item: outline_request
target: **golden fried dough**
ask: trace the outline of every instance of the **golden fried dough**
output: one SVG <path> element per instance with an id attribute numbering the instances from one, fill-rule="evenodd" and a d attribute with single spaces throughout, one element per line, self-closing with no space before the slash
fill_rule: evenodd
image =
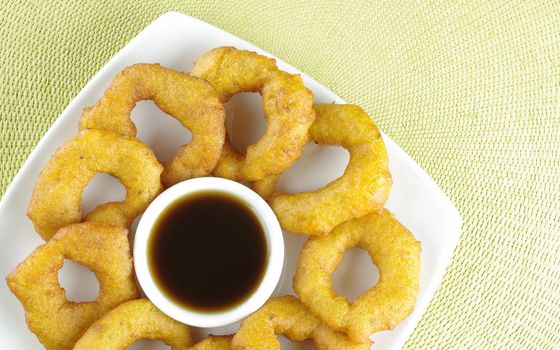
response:
<path id="1" fill-rule="evenodd" d="M 136 341 L 142 339 L 161 340 L 173 350 L 186 350 L 190 349 L 192 341 L 189 327 L 170 318 L 157 309 L 148 299 L 138 299 L 121 304 L 96 322 L 90 327 L 74 346 L 73 350 L 123 350 Z"/>
<path id="2" fill-rule="evenodd" d="M 233 336 L 229 335 L 225 336 L 220 336 L 210 335 L 190 348 L 189 350 L 231 350 L 231 344 Z"/>
<path id="3" fill-rule="evenodd" d="M 414 308 L 419 286 L 420 264 L 420 244 L 408 230 L 396 220 L 389 211 L 384 210 L 380 213 L 373 213 L 344 223 L 338 226 L 327 236 L 310 237 L 304 246 L 300 255 L 293 283 L 294 290 L 305 305 L 327 325 L 334 329 L 347 334 L 356 342 L 367 338 L 374 332 L 393 328 L 410 314 Z M 331 276 L 342 259 L 344 251 L 357 246 L 366 250 L 377 267 L 380 277 L 378 283 L 351 303 L 345 298 L 334 293 Z"/>
<path id="4" fill-rule="evenodd" d="M 40 246 L 19 265 L 7 278 L 8 286 L 24 306 L 28 328 L 35 334 L 46 349 L 61 350 L 70 349 L 90 325 L 105 313 L 121 303 L 138 297 L 138 291 L 134 279 L 129 242 L 127 238 L 128 230 L 121 228 L 116 228 L 98 223 L 82 223 L 64 227 L 48 242 Z M 100 284 L 100 291 L 96 300 L 89 302 L 72 302 L 67 300 L 65 291 L 58 282 L 58 271 L 62 268 L 65 258 L 86 266 L 94 272 Z"/>
<path id="5" fill-rule="evenodd" d="M 162 167 L 151 150 L 139 140 L 129 137 L 124 137 L 113 132 L 101 130 L 86 130 L 60 147 L 51 158 L 42 171 L 35 186 L 27 213 L 34 225 L 36 230 L 44 240 L 49 240 L 61 227 L 82 221 L 82 212 L 81 203 L 83 190 L 97 173 L 107 173 L 119 179 L 126 189 L 126 197 L 124 201 L 99 205 L 86 216 L 85 221 L 106 223 L 112 226 L 129 228 L 134 218 L 145 210 L 149 204 L 160 192 L 162 188 L 160 177 Z"/>
<path id="6" fill-rule="evenodd" d="M 301 341 L 312 338 L 318 350 L 365 350 L 370 348 L 369 339 L 356 343 L 351 341 L 346 335 L 333 331 L 327 327 L 296 298 L 292 296 L 283 296 L 271 299 L 256 312 L 246 318 L 233 338 L 232 345 L 232 350 L 279 350 L 281 346 L 275 334 L 282 334 L 292 341 Z"/>
<path id="7" fill-rule="evenodd" d="M 308 129 L 315 118 L 312 107 L 313 95 L 304 85 L 300 77 L 278 70 L 273 59 L 248 51 L 238 50 L 232 47 L 220 47 L 210 51 L 200 58 L 193 69 L 192 74 L 208 80 L 217 90 L 223 102 L 227 102 L 234 94 L 242 92 L 259 92 L 262 96 L 262 103 L 267 126 L 264 134 L 260 140 L 247 148 L 246 155 L 240 155 L 227 140 L 222 155 L 214 172 L 218 176 L 238 181 L 253 181 L 279 173 L 288 168 L 301 154 L 306 143 Z"/>
<path id="8" fill-rule="evenodd" d="M 362 216 L 372 211 L 381 209 L 388 197 L 392 182 L 388 166 L 388 156 L 379 130 L 373 121 L 360 107 L 353 105 L 326 104 L 315 106 L 316 119 L 309 131 L 309 138 L 320 145 L 340 145 L 350 152 L 350 160 L 343 175 L 319 190 L 294 194 L 285 194 L 278 191 L 276 187 L 280 175 L 269 177 L 253 184 L 255 191 L 268 200 L 282 227 L 288 231 L 313 235 L 325 235 L 337 225 L 350 219 Z"/>
<path id="9" fill-rule="evenodd" d="M 190 178 L 208 175 L 214 168 L 220 156 L 225 137 L 225 110 L 216 91 L 206 80 L 165 68 L 157 64 L 135 64 L 124 69 L 117 74 L 100 100 L 93 106 L 84 110 L 78 129 L 99 129 L 110 130 L 126 136 L 136 136 L 136 129 L 130 115 L 139 100 L 152 100 L 161 110 L 177 119 L 183 126 L 192 132 L 191 142 L 179 148 L 173 158 L 165 164 L 165 169 L 162 175 L 162 181 L 166 187 Z"/>

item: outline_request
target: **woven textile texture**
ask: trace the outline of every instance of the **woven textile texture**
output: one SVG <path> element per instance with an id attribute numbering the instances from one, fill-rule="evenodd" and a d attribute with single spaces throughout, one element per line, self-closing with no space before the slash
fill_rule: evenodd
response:
<path id="1" fill-rule="evenodd" d="M 407 344 L 407 349 L 551 349 L 560 347 L 560 4 L 559 0 L 533 1 L 326 1 L 199 2 L 170 0 L 118 1 L 0 1 L 0 193 L 4 191 L 39 139 L 86 82 L 121 48 L 144 27 L 166 11 L 175 10 L 192 15 L 248 40 L 306 72 L 349 102 L 363 106 L 386 132 L 437 181 L 458 207 L 464 222 L 461 239 L 444 279 L 429 308 Z"/>

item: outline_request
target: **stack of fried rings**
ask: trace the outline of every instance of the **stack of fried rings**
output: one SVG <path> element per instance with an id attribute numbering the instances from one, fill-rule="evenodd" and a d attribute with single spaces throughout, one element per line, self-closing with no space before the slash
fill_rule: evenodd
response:
<path id="1" fill-rule="evenodd" d="M 377 126 L 359 106 L 331 104 L 312 106 L 313 97 L 299 77 L 279 70 L 274 60 L 252 52 L 222 47 L 210 51 L 198 60 L 191 74 L 181 73 L 153 64 L 137 64 L 120 71 L 98 103 L 84 110 L 79 126 L 80 134 L 59 148 L 43 170 L 33 192 L 28 214 L 38 232 L 46 241 L 8 277 L 9 287 L 24 304 L 28 325 L 47 349 L 123 349 L 139 338 L 161 339 L 173 349 L 280 349 L 275 334 L 280 333 L 295 341 L 313 339 L 318 349 L 366 349 L 370 347 L 369 335 L 374 332 L 393 328 L 413 311 L 419 284 L 420 244 L 384 207 L 392 184 L 386 149 Z M 285 230 L 310 235 L 299 259 L 293 287 L 300 300 L 290 296 L 274 298 L 243 322 L 235 336 L 211 336 L 193 346 L 189 328 L 170 319 L 145 299 L 137 299 L 138 292 L 133 282 L 131 260 L 126 234 L 131 223 L 165 187 L 193 177 L 205 176 L 210 174 L 248 183 L 269 202 Z M 339 145 L 350 151 L 350 161 L 343 176 L 318 190 L 290 195 L 280 192 L 276 187 L 279 178 L 298 158 L 309 141 L 324 145 Z M 192 141 L 178 150 L 173 159 L 162 166 L 148 147 L 134 137 L 136 129 L 129 116 L 137 101 L 149 99 L 193 133 Z M 262 138 L 243 155 L 237 152 L 226 138 L 224 103 L 238 92 L 260 92 L 268 128 Z M 381 274 L 378 283 L 352 303 L 333 292 L 330 276 L 340 263 L 344 251 L 356 246 L 366 249 Z M 55 275 L 65 257 L 92 268 L 100 280 L 102 292 L 94 303 L 69 303 Z M 80 204 L 82 192 L 94 175 L 101 172 L 117 177 L 128 191 L 123 202 L 102 204 L 83 218 Z M 48 320 L 53 307 L 60 310 L 60 327 L 48 327 Z M 35 292 L 57 296 L 46 303 L 31 296 Z M 45 271 L 42 282 L 34 277 L 34 271 Z M 73 319 L 72 326 L 63 321 L 64 316 Z M 82 250 L 93 245 L 95 249 Z"/>

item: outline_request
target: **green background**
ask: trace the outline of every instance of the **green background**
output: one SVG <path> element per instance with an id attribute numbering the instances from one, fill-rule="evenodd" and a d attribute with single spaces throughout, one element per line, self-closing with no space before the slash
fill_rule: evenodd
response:
<path id="1" fill-rule="evenodd" d="M 430 306 L 406 346 L 410 349 L 518 349 L 557 349 L 560 341 L 560 1 L 397 1 L 389 2 L 327 1 L 199 2 L 154 0 L 136 1 L 0 1 L 0 190 L 2 194 L 26 158 L 62 110 L 100 68 L 146 25 L 168 10 L 180 11 L 215 25 L 261 47 L 306 72 L 347 101 L 363 106 L 386 132 L 428 172 L 457 205 L 464 221 L 461 238 L 452 262 Z"/>

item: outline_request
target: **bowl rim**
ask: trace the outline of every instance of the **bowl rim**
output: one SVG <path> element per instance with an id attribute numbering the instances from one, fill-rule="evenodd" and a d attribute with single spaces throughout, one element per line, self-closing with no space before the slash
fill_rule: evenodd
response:
<path id="1" fill-rule="evenodd" d="M 284 243 L 282 231 L 278 221 L 272 210 L 265 200 L 252 190 L 244 185 L 227 179 L 212 177 L 201 177 L 181 182 L 167 189 L 154 199 L 148 207 L 139 222 L 133 245 L 133 255 L 135 274 L 142 289 L 146 296 L 157 308 L 170 317 L 180 322 L 193 326 L 207 328 L 227 325 L 238 321 L 252 313 L 262 306 L 272 295 L 280 279 L 284 265 Z M 262 224 L 268 251 L 268 261 L 261 281 L 257 288 L 242 302 L 233 308 L 222 311 L 206 312 L 189 309 L 175 303 L 159 289 L 150 271 L 147 256 L 148 243 L 154 224 L 167 207 L 179 198 L 199 192 L 216 191 L 225 193 L 239 200 L 252 210 Z"/>

